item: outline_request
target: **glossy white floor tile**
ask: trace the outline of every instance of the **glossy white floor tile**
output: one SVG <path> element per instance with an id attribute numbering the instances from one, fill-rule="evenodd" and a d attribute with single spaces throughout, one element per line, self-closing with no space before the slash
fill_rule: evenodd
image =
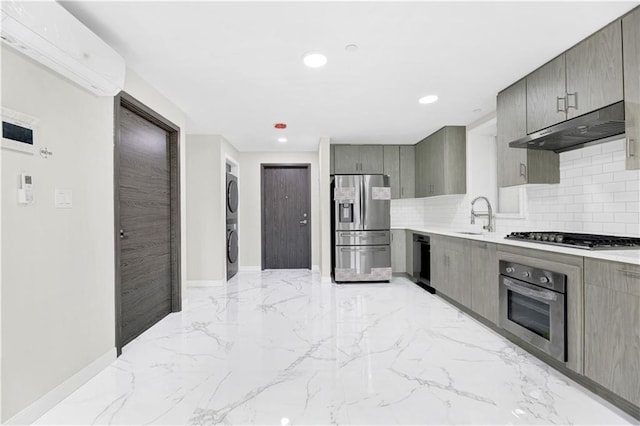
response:
<path id="1" fill-rule="evenodd" d="M 602 405 L 570 380 L 446 303 L 400 277 L 389 284 L 338 285 L 322 283 L 318 274 L 305 271 L 241 272 L 224 287 L 188 289 L 188 301 L 182 313 L 170 315 L 127 346 L 117 361 L 41 418 L 37 424 L 332 424 L 626 424 L 626 419 Z"/>

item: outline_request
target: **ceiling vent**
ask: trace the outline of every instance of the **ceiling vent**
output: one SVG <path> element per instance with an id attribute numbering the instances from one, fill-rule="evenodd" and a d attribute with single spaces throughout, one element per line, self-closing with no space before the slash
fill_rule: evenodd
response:
<path id="1" fill-rule="evenodd" d="M 55 71 L 89 91 L 99 96 L 114 96 L 123 88 L 125 76 L 125 61 L 120 55 L 59 4 L 53 1 L 45 2 L 31 2 L 1 1 L 1 21 L 0 30 L 2 41 L 36 61 Z"/>

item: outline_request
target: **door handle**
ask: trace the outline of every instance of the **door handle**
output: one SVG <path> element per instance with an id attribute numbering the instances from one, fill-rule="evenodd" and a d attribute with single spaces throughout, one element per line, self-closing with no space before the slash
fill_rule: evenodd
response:
<path id="1" fill-rule="evenodd" d="M 635 139 L 628 137 L 627 136 L 626 141 L 626 154 L 627 158 L 635 157 L 635 146 L 634 148 L 635 143 Z"/>
<path id="2" fill-rule="evenodd" d="M 557 101 L 556 105 L 557 109 L 557 112 L 561 112 L 566 113 L 567 111 L 567 98 L 565 97 L 557 97 Z M 560 106 L 560 101 L 562 101 L 563 105 L 562 109 Z"/>
<path id="3" fill-rule="evenodd" d="M 305 219 L 298 222 L 301 224 L 307 225 L 306 224 L 308 223 L 307 220 L 308 219 Z"/>
<path id="4" fill-rule="evenodd" d="M 568 109 L 572 108 L 574 109 L 578 109 L 578 99 L 577 92 L 573 92 L 575 93 L 567 93 L 566 96 L 566 110 L 568 113 Z M 574 105 L 571 105 L 570 102 L 570 97 L 573 96 L 574 98 Z"/>

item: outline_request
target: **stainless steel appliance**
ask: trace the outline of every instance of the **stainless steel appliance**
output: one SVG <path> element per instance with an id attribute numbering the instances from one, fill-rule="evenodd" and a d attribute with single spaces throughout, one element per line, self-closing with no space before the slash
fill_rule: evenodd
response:
<path id="1" fill-rule="evenodd" d="M 430 239 L 428 235 L 413 234 L 413 276 L 417 284 L 421 287 L 433 294 L 435 293 L 435 289 L 431 287 L 430 278 Z"/>
<path id="2" fill-rule="evenodd" d="M 566 275 L 502 260 L 499 263 L 499 325 L 509 332 L 543 351 L 562 362 L 566 362 Z"/>
<path id="3" fill-rule="evenodd" d="M 624 102 L 620 101 L 597 110 L 557 124 L 533 133 L 509 143 L 509 147 L 518 148 L 548 150 L 560 152 L 581 148 L 586 144 L 605 142 L 617 138 L 625 132 L 625 113 Z M 577 105 L 577 94 L 567 94 L 567 98 L 558 98 L 558 101 L 563 100 L 567 102 L 569 96 L 575 96 L 574 101 Z M 565 105 L 564 109 L 573 107 Z"/>
<path id="4" fill-rule="evenodd" d="M 547 231 L 545 232 L 512 232 L 504 238 L 509 239 L 548 244 L 592 250 L 608 250 L 631 249 L 640 249 L 640 238 L 617 236 L 590 234 L 585 234 Z"/>
<path id="5" fill-rule="evenodd" d="M 339 282 L 367 282 L 388 281 L 392 278 L 390 248 L 390 185 L 388 176 L 380 175 L 336 175 L 331 186 L 333 197 L 333 216 L 332 220 L 334 249 L 334 281 Z"/>

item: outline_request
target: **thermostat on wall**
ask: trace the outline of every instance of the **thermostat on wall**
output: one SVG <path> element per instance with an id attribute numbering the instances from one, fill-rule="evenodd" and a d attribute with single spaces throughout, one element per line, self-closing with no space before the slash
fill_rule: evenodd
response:
<path id="1" fill-rule="evenodd" d="M 37 119 L 33 117 L 2 107 L 2 148 L 32 154 L 36 152 Z"/>

